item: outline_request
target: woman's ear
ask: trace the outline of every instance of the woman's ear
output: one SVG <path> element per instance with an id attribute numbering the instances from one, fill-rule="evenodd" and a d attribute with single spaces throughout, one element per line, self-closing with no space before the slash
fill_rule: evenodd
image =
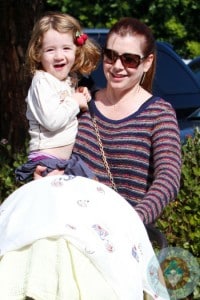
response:
<path id="1" fill-rule="evenodd" d="M 149 54 L 148 56 L 144 61 L 144 72 L 147 72 L 150 68 L 153 62 L 154 58 L 154 54 Z"/>

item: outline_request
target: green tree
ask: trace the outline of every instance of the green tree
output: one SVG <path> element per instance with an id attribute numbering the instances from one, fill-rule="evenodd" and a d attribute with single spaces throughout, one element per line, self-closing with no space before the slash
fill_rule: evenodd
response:
<path id="1" fill-rule="evenodd" d="M 199 40 L 198 25 L 200 21 L 200 2 L 195 0 L 174 0 L 170 1 L 166 0 L 154 0 L 149 6 L 147 17 L 147 22 L 152 28 L 155 35 L 157 39 L 167 41 L 173 45 L 175 50 L 184 58 L 192 57 L 200 55 L 200 45 Z"/>
<path id="2" fill-rule="evenodd" d="M 109 0 L 105 1 L 103 0 L 99 0 L 95 1 L 95 3 L 91 5 L 91 0 L 70 1 L 72 0 L 47 0 L 46 2 L 48 7 L 54 10 L 60 10 L 63 12 L 68 13 L 79 19 L 84 27 L 93 28 L 108 28 L 117 20 L 122 16 L 126 16 L 137 15 L 137 5 L 134 4 L 133 1 Z"/>
<path id="3" fill-rule="evenodd" d="M 95 4 L 91 5 L 88 0 L 83 1 L 59 0 L 46 0 L 46 4 L 49 9 L 56 9 L 71 14 L 80 20 L 84 27 L 93 28 L 110 28 L 115 21 L 124 16 L 131 16 L 139 18 L 149 25 L 152 29 L 156 38 L 159 40 L 164 40 L 172 44 L 178 53 L 185 58 L 193 57 L 200 55 L 200 48 L 198 23 L 200 23 L 200 2 L 195 0 L 148 0 L 123 1 L 119 0 L 96 0 Z"/>
<path id="4" fill-rule="evenodd" d="M 25 137 L 27 133 L 25 115 L 25 102 L 24 100 L 27 92 L 28 82 L 28 78 L 24 76 L 24 62 L 25 54 L 31 31 L 34 23 L 36 19 L 42 11 L 42 1 L 38 0 L 31 1 L 15 0 L 0 0 L 0 9 L 1 13 L 0 24 L 1 33 L 0 40 L 0 63 L 1 67 L 0 70 L 0 139 L 8 140 L 10 144 L 12 140 L 12 148 L 16 150 L 20 149 L 24 144 Z"/>

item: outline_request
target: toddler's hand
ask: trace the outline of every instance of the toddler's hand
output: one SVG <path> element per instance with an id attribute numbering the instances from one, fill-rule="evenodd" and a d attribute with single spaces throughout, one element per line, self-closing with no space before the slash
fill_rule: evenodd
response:
<path id="1" fill-rule="evenodd" d="M 82 111 L 88 110 L 88 104 L 87 104 L 91 99 L 91 95 L 87 87 L 78 87 L 76 90 L 75 94 L 74 95 L 75 100 L 78 102 L 79 106 Z"/>
<path id="2" fill-rule="evenodd" d="M 88 103 L 91 99 L 91 95 L 90 92 L 87 87 L 86 87 L 81 86 L 77 88 L 76 91 L 76 92 L 81 93 L 84 95 Z"/>

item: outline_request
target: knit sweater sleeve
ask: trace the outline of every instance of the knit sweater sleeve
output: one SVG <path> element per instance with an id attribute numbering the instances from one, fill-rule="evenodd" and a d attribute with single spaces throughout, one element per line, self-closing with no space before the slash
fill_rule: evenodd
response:
<path id="1" fill-rule="evenodd" d="M 152 139 L 153 164 L 154 166 L 154 175 L 152 184 L 141 202 L 136 205 L 135 209 L 139 214 L 145 224 L 151 223 L 155 221 L 169 202 L 175 200 L 179 190 L 180 185 L 181 165 L 181 152 L 180 135 L 176 117 L 174 110 L 170 107 L 157 117 L 157 121 L 153 130 Z"/>

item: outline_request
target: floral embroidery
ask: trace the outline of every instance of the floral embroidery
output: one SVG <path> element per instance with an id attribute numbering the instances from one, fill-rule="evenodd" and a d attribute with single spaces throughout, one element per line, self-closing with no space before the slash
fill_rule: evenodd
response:
<path id="1" fill-rule="evenodd" d="M 99 225 L 97 224 L 95 224 L 92 226 L 93 230 L 94 228 L 103 242 L 104 240 L 105 247 L 109 252 L 113 252 L 114 250 L 114 248 L 112 244 L 109 240 L 108 238 L 109 234 L 108 231 L 103 228 Z"/>
<path id="2" fill-rule="evenodd" d="M 145 255 L 143 253 L 143 252 L 141 243 L 138 244 L 138 249 L 141 256 Z"/>
<path id="3" fill-rule="evenodd" d="M 135 244 L 132 248 L 132 256 L 137 260 L 135 261 L 139 262 L 139 258 L 137 246 L 136 248 Z"/>
<path id="4" fill-rule="evenodd" d="M 60 177 L 55 179 L 51 182 L 51 186 L 52 185 L 56 187 L 64 186 L 62 185 L 67 181 L 75 178 L 75 176 L 71 175 L 63 175 Z"/>
<path id="5" fill-rule="evenodd" d="M 66 224 L 65 227 L 68 228 L 73 229 L 71 230 L 76 230 L 76 227 L 72 225 L 68 224 Z"/>
<path id="6" fill-rule="evenodd" d="M 88 205 L 90 202 L 90 200 L 85 200 L 87 199 L 83 200 L 85 199 L 79 199 L 81 200 L 77 200 L 77 204 L 82 207 L 88 207 Z"/>
<path id="7" fill-rule="evenodd" d="M 113 252 L 114 250 L 114 249 L 113 245 L 108 242 L 110 241 L 106 241 L 105 246 L 106 248 L 109 252 Z"/>
<path id="8" fill-rule="evenodd" d="M 105 194 L 105 189 L 104 191 L 103 187 L 99 186 L 97 186 L 97 190 L 100 194 L 101 193 Z"/>
<path id="9" fill-rule="evenodd" d="M 102 240 L 106 240 L 105 239 L 108 235 L 108 231 L 103 228 L 99 225 L 97 224 L 95 224 L 91 227 L 94 228 L 96 230 Z"/>

